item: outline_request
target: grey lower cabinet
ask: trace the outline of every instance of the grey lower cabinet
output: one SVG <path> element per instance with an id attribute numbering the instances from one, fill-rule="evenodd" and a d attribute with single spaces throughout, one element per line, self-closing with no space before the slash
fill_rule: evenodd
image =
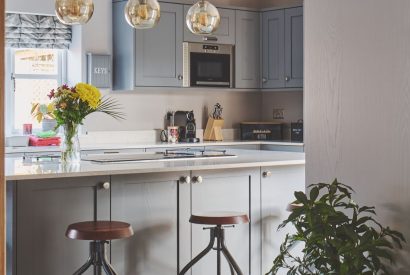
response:
<path id="1" fill-rule="evenodd" d="M 12 271 L 16 275 L 44 275 L 71 274 L 85 263 L 88 256 L 89 246 L 87 241 L 71 240 L 65 237 L 65 232 L 68 225 L 72 223 L 95 219 L 104 220 L 110 219 L 110 192 L 100 187 L 103 183 L 109 181 L 109 177 L 89 177 L 85 178 L 61 178 L 38 181 L 24 181 L 13 183 L 15 196 L 15 215 L 12 216 L 15 235 L 7 238 L 17 240 L 12 253 L 14 260 Z M 93 274 L 92 270 L 86 274 Z"/>
<path id="2" fill-rule="evenodd" d="M 184 41 L 188 42 L 207 43 L 229 44 L 234 45 L 235 43 L 235 10 L 229 9 L 218 8 L 220 15 L 221 19 L 219 27 L 216 32 L 211 35 L 207 36 L 200 35 L 196 35 L 191 32 L 186 25 L 186 16 L 191 6 L 186 4 L 184 7 L 184 18 L 183 22 L 184 30 Z"/>
<path id="3" fill-rule="evenodd" d="M 236 67 L 235 88 L 260 88 L 260 34 L 260 12 L 254 12 L 244 11 L 236 10 L 236 29 L 238 30 L 236 34 L 236 51 L 235 53 Z"/>
<path id="4" fill-rule="evenodd" d="M 190 212 L 194 214 L 199 214 L 204 212 L 221 211 L 230 211 L 243 212 L 248 214 L 251 220 L 251 224 L 246 224 L 238 225 L 234 228 L 226 228 L 226 243 L 228 248 L 240 266 L 244 274 L 260 274 L 260 262 L 257 260 L 260 253 L 259 249 L 258 240 L 259 216 L 258 212 L 259 180 L 259 169 L 239 169 L 203 171 L 191 171 L 191 193 L 190 208 L 180 208 L 181 217 L 189 217 Z M 194 224 L 190 225 L 186 219 L 180 223 L 182 232 L 191 233 L 185 237 L 190 237 L 191 245 L 184 244 L 190 249 L 191 258 L 195 256 L 207 246 L 209 242 L 209 230 L 203 230 L 204 226 Z M 215 251 L 212 251 L 192 268 L 192 275 L 203 275 L 216 274 L 217 266 L 216 255 Z M 229 268 L 224 258 L 222 261 L 222 274 L 230 274 Z M 189 206 L 187 197 L 180 196 L 180 204 Z M 181 268 L 192 258 L 186 259 L 186 256 L 181 262 Z M 201 182 L 194 180 L 199 176 L 203 178 Z"/>
<path id="5" fill-rule="evenodd" d="M 181 176 L 189 176 L 188 172 L 184 173 L 167 173 L 112 176 L 111 193 L 111 208 L 112 220 L 116 220 L 125 221 L 131 224 L 135 232 L 134 236 L 128 239 L 113 241 L 111 247 L 112 263 L 118 274 L 137 275 L 158 275 L 156 274 L 172 275 L 177 274 L 178 268 L 178 198 L 179 180 Z"/>
<path id="6" fill-rule="evenodd" d="M 279 255 L 281 242 L 283 242 L 287 233 L 292 233 L 293 229 L 288 227 L 277 231 L 278 227 L 290 214 L 287 210 L 288 205 L 295 200 L 294 195 L 294 191 L 305 191 L 305 165 L 296 165 L 294 166 L 272 167 L 262 167 L 261 172 L 261 198 L 260 202 L 261 210 L 261 235 L 262 241 L 261 245 L 262 257 L 262 270 L 259 274 L 264 274 L 268 272 L 272 266 L 274 258 Z"/>
<path id="7" fill-rule="evenodd" d="M 113 32 L 114 70 L 114 89 L 134 89 L 134 87 L 148 86 L 167 87 L 182 87 L 182 66 L 183 62 L 182 57 L 183 29 L 181 27 L 183 19 L 183 6 L 179 4 L 161 3 L 161 18 L 158 24 L 155 28 L 143 30 L 136 30 L 127 24 L 124 18 L 124 8 L 127 1 L 113 2 L 113 27 L 115 31 Z"/>
<path id="8" fill-rule="evenodd" d="M 262 16 L 262 50 L 263 54 L 262 63 L 262 88 L 294 88 L 303 87 L 303 7 L 285 9 L 264 12 Z"/>

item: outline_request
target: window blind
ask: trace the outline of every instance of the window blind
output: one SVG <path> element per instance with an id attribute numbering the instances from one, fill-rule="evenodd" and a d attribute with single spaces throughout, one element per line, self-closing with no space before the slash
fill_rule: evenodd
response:
<path id="1" fill-rule="evenodd" d="M 6 36 L 6 47 L 19 48 L 38 48 L 61 49 L 68 49 L 71 43 L 72 33 L 71 26 L 64 25 L 58 20 L 56 16 L 47 16 L 27 14 L 7 13 L 5 25 L 6 31 L 5 38 Z"/>

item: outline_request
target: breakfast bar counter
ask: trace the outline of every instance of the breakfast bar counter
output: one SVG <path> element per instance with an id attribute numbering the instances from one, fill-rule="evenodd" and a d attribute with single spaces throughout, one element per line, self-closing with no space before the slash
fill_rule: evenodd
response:
<path id="1" fill-rule="evenodd" d="M 209 232 L 203 231 L 203 226 L 189 223 L 190 214 L 218 211 L 239 212 L 247 214 L 251 223 L 236 226 L 235 230 L 230 230 L 226 242 L 244 274 L 266 274 L 280 248 L 280 243 L 292 229 L 287 228 L 278 232 L 277 227 L 289 214 L 286 210 L 288 204 L 294 200 L 294 191 L 305 191 L 305 157 L 303 153 L 236 149 L 227 149 L 228 157 L 140 162 L 103 163 L 86 161 L 76 164 L 63 165 L 58 158 L 6 158 L 7 197 L 7 235 L 8 275 L 39 274 L 43 275 L 72 274 L 88 256 L 88 243 L 66 239 L 65 232 L 69 224 L 92 220 L 112 220 L 130 223 L 135 233 L 132 238 L 111 242 L 110 247 L 111 262 L 118 274 L 135 275 L 175 275 L 209 243 Z M 192 275 L 207 275 L 216 273 L 216 262 L 212 253 L 194 266 Z M 229 266 L 222 263 L 222 274 L 230 274 Z"/>

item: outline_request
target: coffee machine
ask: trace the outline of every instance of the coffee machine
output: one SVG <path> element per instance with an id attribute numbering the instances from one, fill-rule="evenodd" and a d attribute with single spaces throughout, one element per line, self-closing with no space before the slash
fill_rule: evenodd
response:
<path id="1" fill-rule="evenodd" d="M 168 125 L 172 125 L 180 127 L 179 128 L 179 142 L 195 143 L 200 141 L 200 139 L 196 137 L 196 122 L 195 118 L 194 113 L 193 111 L 178 111 L 174 112 L 168 112 L 167 115 Z"/>

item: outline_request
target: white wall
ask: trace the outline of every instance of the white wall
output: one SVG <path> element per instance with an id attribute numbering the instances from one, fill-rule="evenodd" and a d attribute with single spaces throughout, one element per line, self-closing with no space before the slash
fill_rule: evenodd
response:
<path id="1" fill-rule="evenodd" d="M 410 242 L 410 55 L 410 1 L 404 0 L 391 1 L 379 0 L 346 0 L 340 1 L 313 0 L 305 2 L 305 111 L 307 184 L 323 181 L 330 181 L 336 177 L 341 181 L 354 187 L 357 192 L 355 197 L 360 204 L 375 205 L 379 218 L 383 223 L 403 232 Z M 400 253 L 401 260 L 394 274 L 410 274 L 409 250 Z"/>
<path id="2" fill-rule="evenodd" d="M 6 10 L 6 11 L 10 12 L 25 13 L 29 13 L 47 15 L 53 15 L 55 14 L 54 10 L 54 6 L 55 0 L 5 0 Z"/>

